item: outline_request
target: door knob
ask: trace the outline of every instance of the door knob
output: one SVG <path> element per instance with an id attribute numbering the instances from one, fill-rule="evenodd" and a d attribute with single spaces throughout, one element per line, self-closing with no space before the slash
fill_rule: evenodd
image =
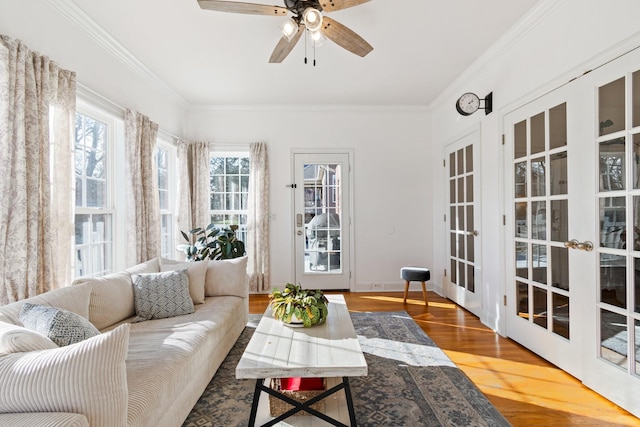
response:
<path id="1" fill-rule="evenodd" d="M 566 248 L 582 250 L 589 252 L 593 250 L 594 247 L 592 242 L 588 241 L 582 242 L 580 242 L 576 239 L 572 239 L 572 240 L 563 242 Z"/>
<path id="2" fill-rule="evenodd" d="M 472 231 L 467 231 L 466 234 L 468 235 L 472 235 L 476 237 L 479 235 L 479 232 L 476 230 Z"/>

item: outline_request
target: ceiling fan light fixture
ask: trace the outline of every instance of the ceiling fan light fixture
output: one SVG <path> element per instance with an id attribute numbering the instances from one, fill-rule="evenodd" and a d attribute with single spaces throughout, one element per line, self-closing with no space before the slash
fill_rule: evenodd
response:
<path id="1" fill-rule="evenodd" d="M 310 7 L 305 9 L 303 13 L 303 20 L 306 27 L 311 33 L 318 31 L 322 25 L 323 17 L 320 11 L 314 8 Z"/>
<path id="2" fill-rule="evenodd" d="M 290 42 L 293 37 L 298 31 L 299 27 L 295 20 L 291 18 L 289 18 L 282 24 L 281 28 L 284 36 L 285 36 Z"/>
<path id="3" fill-rule="evenodd" d="M 313 31 L 315 32 L 311 32 L 311 36 L 314 46 L 318 47 L 322 45 L 326 40 L 325 36 L 323 35 L 321 31 Z"/>

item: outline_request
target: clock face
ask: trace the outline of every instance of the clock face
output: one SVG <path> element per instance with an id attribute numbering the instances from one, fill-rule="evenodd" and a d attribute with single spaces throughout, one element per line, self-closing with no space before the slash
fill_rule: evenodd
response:
<path id="1" fill-rule="evenodd" d="M 479 109 L 480 105 L 480 99 L 476 94 L 472 93 L 465 93 L 459 98 L 456 104 L 456 108 L 459 113 L 466 116 L 470 115 L 474 113 Z"/>

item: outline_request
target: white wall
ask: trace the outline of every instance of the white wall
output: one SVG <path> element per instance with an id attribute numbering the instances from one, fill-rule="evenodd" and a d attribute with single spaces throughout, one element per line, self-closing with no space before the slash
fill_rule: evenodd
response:
<path id="1" fill-rule="evenodd" d="M 116 58 L 105 40 L 111 40 L 111 44 L 117 42 L 104 35 L 100 44 L 86 32 L 81 30 L 70 21 L 78 11 L 74 9 L 68 9 L 67 2 L 57 4 L 60 9 L 56 9 L 51 6 L 54 1 L 29 1 L 0 0 L 0 34 L 21 40 L 32 50 L 47 56 L 65 68 L 76 72 L 77 82 L 109 100 L 121 108 L 131 108 L 148 116 L 164 130 L 177 135 L 182 135 L 186 103 L 154 76 L 148 74 L 134 58 Z M 120 52 L 115 54 L 124 55 Z"/>
<path id="2" fill-rule="evenodd" d="M 520 27 L 509 33 L 468 70 L 431 105 L 433 111 L 431 140 L 435 145 L 432 167 L 436 170 L 441 163 L 443 145 L 473 126 L 481 125 L 482 211 L 482 222 L 480 230 L 482 240 L 484 297 L 482 321 L 491 327 L 502 330 L 502 297 L 505 293 L 503 256 L 504 252 L 502 219 L 503 211 L 503 171 L 501 139 L 505 114 L 544 93 L 615 57 L 632 46 L 640 45 L 637 19 L 640 14 L 640 2 L 633 0 L 552 0 L 544 2 L 521 22 Z M 458 96 L 469 90 L 482 97 L 493 91 L 494 112 L 487 116 L 481 110 L 468 118 L 457 115 L 454 105 Z M 437 221 L 433 226 L 435 282 L 442 283 L 442 270 L 447 266 L 445 236 Z M 434 218 L 445 214 L 443 174 L 436 174 L 434 178 Z"/>
<path id="3" fill-rule="evenodd" d="M 291 189 L 285 187 L 292 182 L 291 152 L 293 148 L 352 149 L 354 153 L 354 216 L 355 238 L 354 280 L 356 292 L 370 290 L 372 283 L 383 283 L 385 290 L 400 289 L 399 269 L 406 265 L 430 266 L 432 262 L 432 217 L 431 154 L 429 114 L 426 109 L 384 107 L 378 108 L 352 107 L 291 107 L 266 107 L 259 109 L 242 108 L 224 109 L 192 109 L 187 116 L 187 138 L 193 140 L 201 140 L 221 144 L 245 144 L 260 141 L 268 143 L 270 162 L 270 210 L 277 218 L 271 222 L 270 236 L 271 254 L 271 280 L 274 287 L 293 281 L 293 213 Z"/>

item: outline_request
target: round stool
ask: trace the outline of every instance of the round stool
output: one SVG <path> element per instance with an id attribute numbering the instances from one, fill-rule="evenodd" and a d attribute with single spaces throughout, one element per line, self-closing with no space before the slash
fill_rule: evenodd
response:
<path id="1" fill-rule="evenodd" d="M 430 280 L 430 273 L 429 269 L 420 267 L 403 267 L 400 272 L 402 280 L 405 280 L 404 299 L 404 303 L 406 304 L 410 281 L 417 281 L 421 282 L 422 287 L 423 297 L 425 303 L 428 307 L 428 303 L 426 291 L 426 286 L 425 282 Z"/>

